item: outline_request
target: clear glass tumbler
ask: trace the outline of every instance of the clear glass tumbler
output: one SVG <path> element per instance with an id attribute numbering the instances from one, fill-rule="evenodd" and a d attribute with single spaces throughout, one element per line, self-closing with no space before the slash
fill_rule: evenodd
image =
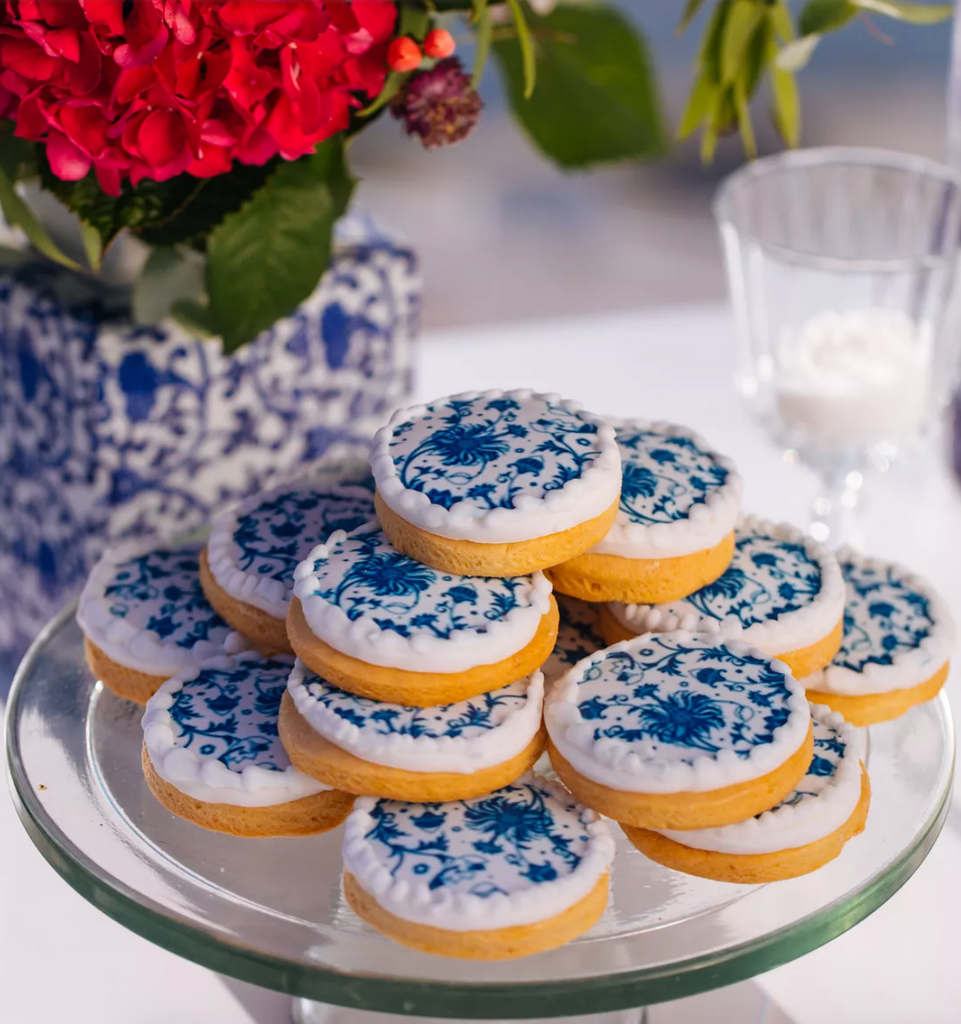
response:
<path id="1" fill-rule="evenodd" d="M 831 147 L 789 152 L 746 165 L 721 184 L 714 207 L 721 234 L 738 339 L 737 385 L 775 441 L 819 474 L 823 486 L 813 511 L 811 534 L 832 544 L 849 539 L 859 492 L 867 469 L 885 469 L 898 451 L 915 442 L 939 420 L 956 380 L 958 341 L 958 264 L 961 223 L 961 173 L 930 160 L 882 150 Z"/>

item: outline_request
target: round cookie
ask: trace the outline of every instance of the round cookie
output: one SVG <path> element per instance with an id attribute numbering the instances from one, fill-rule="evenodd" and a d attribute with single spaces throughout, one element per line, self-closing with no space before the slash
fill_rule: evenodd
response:
<path id="1" fill-rule="evenodd" d="M 627 421 L 614 424 L 622 465 L 622 483 L 617 516 L 608 534 L 588 551 L 550 569 L 549 575 L 557 591 L 591 601 L 614 601 L 630 603 L 657 603 L 683 598 L 718 578 L 730 564 L 734 549 L 734 530 L 741 506 L 742 481 L 732 462 L 711 449 L 701 437 L 685 428 L 669 424 Z"/>
<path id="2" fill-rule="evenodd" d="M 604 911 L 608 897 L 608 875 L 615 848 L 608 826 L 559 785 L 530 774 L 496 792 L 465 801 L 423 804 L 359 798 L 346 824 L 344 843 L 344 893 L 351 908 L 370 925 L 399 943 L 434 954 L 481 960 L 517 958 L 561 946 L 592 927 Z"/>
<path id="3" fill-rule="evenodd" d="M 146 781 L 154 796 L 170 811 L 202 827 L 239 836 L 259 837 L 312 835 L 330 830 L 342 822 L 352 807 L 353 797 L 328 787 L 293 767 L 278 737 L 278 718 L 281 700 L 293 662 L 290 657 L 263 658 L 250 652 L 237 656 L 212 658 L 198 668 L 186 670 L 169 679 L 148 702 L 143 718 L 143 767 Z"/>
<path id="4" fill-rule="evenodd" d="M 844 548 L 838 554 L 847 590 L 842 647 L 830 665 L 802 681 L 812 702 L 827 704 L 855 725 L 864 726 L 896 718 L 917 704 L 936 697 L 947 677 L 955 633 L 950 611 L 928 582 L 895 564 L 867 558 Z"/>
<path id="5" fill-rule="evenodd" d="M 533 766 L 544 749 L 545 735 L 542 724 L 544 677 L 540 672 L 495 691 L 449 705 L 424 708 L 379 702 L 340 690 L 296 662 L 280 712 L 280 737 L 293 763 L 308 774 L 337 789 L 362 795 L 425 802 L 463 799 L 488 793 L 516 780 Z"/>
<path id="6" fill-rule="evenodd" d="M 622 825 L 627 838 L 646 856 L 670 868 L 701 877 L 743 884 L 761 884 L 795 877 L 812 872 L 837 857 L 848 840 L 864 831 L 870 800 L 870 783 L 860 758 L 860 745 L 854 728 L 825 706 L 812 707 L 814 754 L 806 775 L 789 796 L 775 807 L 745 821 L 720 828 L 690 831 L 658 832 Z"/>
<path id="7" fill-rule="evenodd" d="M 656 605 L 607 604 L 601 614 L 601 631 L 610 643 L 648 632 L 666 632 L 678 629 L 712 633 L 728 639 L 738 639 L 785 663 L 799 680 L 828 665 L 840 647 L 843 626 L 844 584 L 836 557 L 795 528 L 746 516 L 737 527 L 735 554 L 730 566 L 716 581 L 680 600 Z"/>
<path id="8" fill-rule="evenodd" d="M 555 565 L 585 551 L 606 535 L 616 515 L 620 480 L 620 460 L 613 429 L 575 404 L 555 396 L 521 390 L 466 393 L 397 412 L 375 437 L 370 460 L 377 487 L 377 515 L 395 547 L 419 561 L 453 574 L 488 576 L 517 576 Z"/>
<path id="9" fill-rule="evenodd" d="M 607 646 L 598 629 L 598 608 L 584 601 L 563 595 L 557 595 L 559 614 L 559 625 L 554 649 L 542 668 L 546 682 L 550 685 L 581 660 Z"/>
<path id="10" fill-rule="evenodd" d="M 374 519 L 373 480 L 366 468 L 348 464 L 344 468 L 329 469 L 315 478 L 296 481 L 253 496 L 214 518 L 209 540 L 201 561 L 201 582 L 209 601 L 221 616 L 265 654 L 292 651 L 286 634 L 286 614 L 294 588 L 294 568 L 319 544 L 337 530 L 351 530 Z"/>
<path id="11" fill-rule="evenodd" d="M 78 600 L 77 621 L 84 634 L 84 647 L 88 665 L 99 680 L 121 697 L 143 704 L 154 694 L 164 681 L 181 670 L 197 666 L 213 656 L 242 650 L 246 643 L 214 610 L 202 591 L 198 573 L 200 544 L 149 549 L 127 544 L 108 550 L 94 567 Z"/>
<path id="12" fill-rule="evenodd" d="M 551 653 L 557 633 L 557 608 L 544 574 L 511 578 L 463 577 L 430 568 L 397 551 L 376 522 L 349 533 L 336 532 L 325 545 L 319 545 L 295 571 L 295 595 L 288 612 L 288 635 L 294 651 L 309 668 L 337 687 L 376 700 L 416 707 L 449 704 L 500 688 L 538 670 Z"/>
<path id="13" fill-rule="evenodd" d="M 741 642 L 680 631 L 666 634 L 649 634 L 617 644 L 584 660 L 550 689 L 545 708 L 549 757 L 558 776 L 579 799 L 607 817 L 646 829 L 697 829 L 718 827 L 745 820 L 777 804 L 793 790 L 811 763 L 810 709 L 801 688 L 784 665 Z"/>

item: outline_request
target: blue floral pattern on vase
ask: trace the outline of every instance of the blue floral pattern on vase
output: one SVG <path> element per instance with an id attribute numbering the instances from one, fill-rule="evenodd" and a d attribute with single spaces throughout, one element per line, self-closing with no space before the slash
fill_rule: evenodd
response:
<path id="1" fill-rule="evenodd" d="M 109 306 L 103 295 L 78 291 L 78 276 L 47 264 L 0 269 L 0 659 L 16 660 L 44 623 L 76 592 L 103 549 L 122 540 L 186 533 L 204 527 L 215 511 L 317 462 L 332 445 L 365 445 L 390 411 L 405 403 L 411 388 L 412 343 L 418 316 L 420 282 L 413 255 L 357 220 L 314 294 L 297 311 L 227 358 L 217 340 L 200 340 L 169 324 L 150 329 L 133 325 L 126 310 Z"/>
<path id="2" fill-rule="evenodd" d="M 379 799 L 370 813 L 374 823 L 365 836 L 378 862 L 384 866 L 395 880 L 403 879 L 431 890 L 446 889 L 452 894 L 467 893 L 486 900 L 498 894 L 508 895 L 568 876 L 577 868 L 591 839 L 584 810 L 571 796 L 562 799 L 541 783 L 526 778 L 486 796 L 463 801 L 418 804 Z"/>
<path id="3" fill-rule="evenodd" d="M 719 463 L 714 453 L 702 447 L 690 437 L 669 434 L 655 429 L 639 429 L 633 426 L 619 426 L 616 432 L 622 460 L 622 484 L 619 508 L 631 522 L 647 525 L 673 522 L 687 517 L 694 506 L 705 502 L 710 493 L 722 487 L 728 482 L 729 470 Z"/>
<path id="4" fill-rule="evenodd" d="M 481 511 L 516 507 L 515 502 L 522 495 L 541 497 L 580 477 L 601 452 L 596 426 L 555 403 L 533 396 L 522 401 L 508 395 L 496 398 L 482 395 L 474 398 L 453 398 L 427 407 L 422 416 L 395 425 L 389 447 L 399 480 L 406 488 L 426 494 L 432 503 L 447 509 L 466 501 Z"/>
<path id="5" fill-rule="evenodd" d="M 316 545 L 323 542 L 336 530 L 350 531 L 374 519 L 373 478 L 368 475 L 355 483 L 341 481 L 325 486 L 321 481 L 309 487 L 300 485 L 273 495 L 255 508 L 238 517 L 232 538 L 237 547 L 236 566 L 243 571 L 282 582 L 292 590 L 294 569 Z"/>
<path id="6" fill-rule="evenodd" d="M 281 701 L 291 667 L 289 659 L 247 659 L 230 668 L 204 667 L 174 695 L 169 714 L 179 732 L 175 739 L 175 746 L 188 748 L 205 758 L 216 759 L 233 771 L 240 772 L 250 765 L 281 772 L 286 771 L 291 762 L 278 736 L 278 720 Z"/>
<path id="7" fill-rule="evenodd" d="M 373 621 L 381 630 L 394 632 L 407 639 L 421 635 L 445 640 L 464 632 L 486 634 L 492 624 L 501 622 L 518 609 L 531 608 L 533 593 L 531 577 L 496 578 L 455 576 L 428 567 L 397 551 L 377 525 L 358 530 L 330 548 L 330 558 L 317 560 L 313 564 L 313 584 L 310 594 L 342 610 L 351 621 L 364 617 Z"/>
<path id="8" fill-rule="evenodd" d="M 692 608 L 706 618 L 721 620 L 734 616 L 746 630 L 753 625 L 774 620 L 782 615 L 799 610 L 816 600 L 822 592 L 822 572 L 820 566 L 803 544 L 738 530 L 734 557 L 728 569 L 717 580 L 684 599 L 669 604 L 672 609 Z"/>
<path id="9" fill-rule="evenodd" d="M 549 683 L 558 678 L 571 667 L 590 655 L 609 646 L 597 630 L 597 612 L 587 602 L 558 593 L 559 625 L 557 639 L 552 653 L 542 670 Z"/>
<path id="10" fill-rule="evenodd" d="M 496 728 L 528 701 L 527 678 L 488 693 L 449 705 L 429 707 L 411 707 L 381 702 L 340 690 L 316 674 L 308 673 L 304 679 L 304 686 L 312 699 L 327 708 L 337 716 L 373 736 L 408 736 L 414 739 L 472 739 Z"/>
<path id="11" fill-rule="evenodd" d="M 896 567 L 843 561 L 841 567 L 847 590 L 842 645 L 832 664 L 861 673 L 868 664 L 890 666 L 900 654 L 918 648 L 931 634 L 935 626 L 928 597 L 911 586 Z"/>
<path id="12" fill-rule="evenodd" d="M 837 729 L 813 718 L 814 753 L 811 764 L 806 774 L 792 793 L 771 810 L 775 810 L 785 806 L 795 806 L 811 798 L 819 796 L 834 779 L 847 747 Z"/>
<path id="13" fill-rule="evenodd" d="M 699 757 L 731 749 L 742 759 L 750 756 L 754 748 L 775 742 L 775 732 L 789 722 L 792 692 L 788 685 L 789 677 L 766 657 L 750 653 L 737 654 L 724 644 L 689 635 L 669 634 L 648 637 L 644 646 L 634 650 L 613 650 L 589 666 L 578 683 L 577 707 L 583 720 L 593 726 L 593 740 L 610 739 L 630 743 L 647 741 L 650 758 L 676 760 L 690 765 Z"/>
<path id="14" fill-rule="evenodd" d="M 162 642 L 190 651 L 202 640 L 221 646 L 233 630 L 211 607 L 202 590 L 199 579 L 199 550 L 187 548 L 154 550 L 119 563 L 104 591 L 111 615 L 128 621 L 139 629 L 153 631 Z"/>

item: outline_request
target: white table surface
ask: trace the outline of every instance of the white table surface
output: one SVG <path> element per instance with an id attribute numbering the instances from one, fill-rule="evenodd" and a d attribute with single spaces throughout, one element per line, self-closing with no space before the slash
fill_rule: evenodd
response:
<path id="1" fill-rule="evenodd" d="M 530 386 L 576 398 L 597 413 L 674 420 L 695 427 L 738 462 L 746 481 L 745 505 L 751 511 L 804 524 L 815 486 L 810 474 L 785 462 L 749 419 L 731 384 L 733 341 L 729 315 L 721 307 L 693 307 L 435 334 L 423 340 L 417 389 L 422 399 L 475 388 Z M 0 1020 L 5 1024 L 69 1022 L 97 1024 L 281 1024 L 283 1000 L 222 979 L 125 931 L 80 898 L 47 866 L 20 827 L 10 801 L 0 793 Z M 823 1024 L 827 1007 L 830 1020 L 858 1024 L 947 1024 L 961 1017 L 961 810 L 956 807 L 937 847 L 906 888 L 868 920 L 822 949 L 756 980 L 796 1024 Z M 961 493 L 935 457 L 898 465 L 874 490 L 866 515 L 866 549 L 898 559 L 934 579 L 954 608 L 961 611 Z M 734 1016 L 698 1013 L 695 1018 L 734 1024 Z M 948 686 L 957 712 L 961 706 L 955 680 Z"/>

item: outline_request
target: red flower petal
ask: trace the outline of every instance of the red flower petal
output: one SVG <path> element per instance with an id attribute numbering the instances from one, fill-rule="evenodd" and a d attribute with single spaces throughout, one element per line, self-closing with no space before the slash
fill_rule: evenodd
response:
<path id="1" fill-rule="evenodd" d="M 187 137 L 181 117 L 172 111 L 166 110 L 155 110 L 144 119 L 137 134 L 137 143 L 144 160 L 152 167 L 164 167 L 173 162 L 182 155 L 187 147 Z"/>
<path id="2" fill-rule="evenodd" d="M 62 180 L 73 181 L 79 180 L 86 176 L 91 166 L 91 160 L 84 154 L 65 136 L 56 131 L 51 131 L 47 143 L 46 153 L 49 164 L 53 173 Z"/>

